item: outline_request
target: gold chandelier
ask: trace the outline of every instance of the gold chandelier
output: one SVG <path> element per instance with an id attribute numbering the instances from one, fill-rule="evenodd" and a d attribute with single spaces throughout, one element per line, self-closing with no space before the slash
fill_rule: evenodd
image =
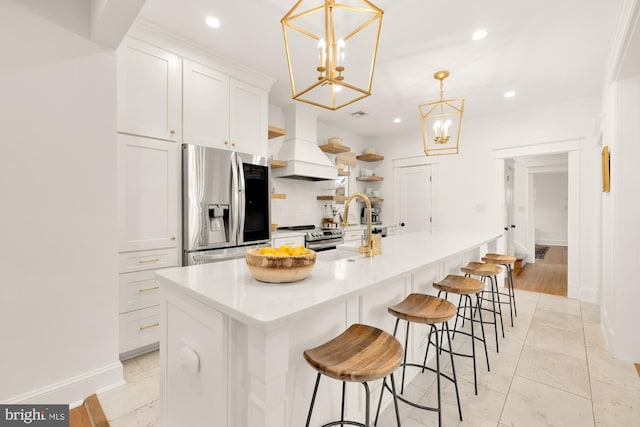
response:
<path id="1" fill-rule="evenodd" d="M 462 120 L 464 109 L 464 98 L 445 100 L 443 96 L 443 81 L 449 76 L 449 72 L 443 70 L 435 73 L 434 78 L 440 81 L 440 101 L 418 105 L 421 118 L 421 126 L 423 137 L 424 151 L 427 156 L 454 154 L 459 153 L 459 144 Z"/>
<path id="2" fill-rule="evenodd" d="M 299 0 L 281 20 L 293 99 L 332 110 L 336 110 L 371 95 L 371 89 L 382 20 L 383 11 L 366 0 L 343 0 L 338 3 L 333 0 Z"/>

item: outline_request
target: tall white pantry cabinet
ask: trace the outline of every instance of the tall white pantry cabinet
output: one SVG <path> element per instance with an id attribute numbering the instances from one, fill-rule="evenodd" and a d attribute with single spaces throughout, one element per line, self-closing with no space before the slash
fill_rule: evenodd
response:
<path id="1" fill-rule="evenodd" d="M 192 59 L 190 49 L 165 37 L 152 36 L 146 38 L 126 36 L 117 52 L 117 101 L 118 133 L 117 137 L 118 215 L 119 222 L 118 251 L 120 334 L 120 352 L 122 360 L 153 349 L 158 346 L 160 327 L 159 285 L 154 270 L 181 265 L 181 146 L 183 142 L 236 150 L 267 156 L 268 91 L 273 81 L 256 74 L 257 86 L 230 77 L 234 70 L 217 58 L 213 60 L 194 50 Z M 245 77 L 251 73 L 243 68 L 239 73 Z"/>

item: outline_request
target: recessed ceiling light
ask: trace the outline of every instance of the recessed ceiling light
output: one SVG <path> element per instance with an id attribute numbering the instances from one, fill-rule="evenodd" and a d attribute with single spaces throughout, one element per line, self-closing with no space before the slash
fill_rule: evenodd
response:
<path id="1" fill-rule="evenodd" d="M 402 122 L 402 119 L 400 118 L 394 118 L 393 122 L 397 124 Z"/>
<path id="2" fill-rule="evenodd" d="M 210 27 L 213 28 L 219 28 L 220 26 L 220 22 L 218 18 L 211 16 L 210 16 L 205 19 L 205 23 Z"/>
<path id="3" fill-rule="evenodd" d="M 478 30 L 472 34 L 472 39 L 477 41 L 480 40 L 484 39 L 487 35 L 488 34 L 486 30 Z"/>
<path id="4" fill-rule="evenodd" d="M 511 98 L 515 96 L 515 92 L 513 91 L 508 91 L 504 93 L 504 97 L 507 98 Z"/>

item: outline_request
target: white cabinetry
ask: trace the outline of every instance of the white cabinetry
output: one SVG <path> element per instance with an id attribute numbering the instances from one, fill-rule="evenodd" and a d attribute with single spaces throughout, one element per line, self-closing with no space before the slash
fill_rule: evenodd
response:
<path id="1" fill-rule="evenodd" d="M 154 278 L 156 268 L 177 266 L 178 193 L 178 163 L 177 144 L 169 141 L 119 133 L 117 137 L 118 149 L 118 161 L 119 269 L 120 354 L 134 355 L 159 341 L 160 319 L 158 295 L 158 281 Z"/>
<path id="2" fill-rule="evenodd" d="M 272 247 L 276 248 L 283 245 L 288 245 L 292 247 L 301 246 L 305 246 L 305 235 L 289 234 L 284 236 L 274 237 L 272 240 Z"/>
<path id="3" fill-rule="evenodd" d="M 243 67 L 205 54 L 164 34 L 134 25 L 117 50 L 118 209 L 119 229 L 118 235 L 120 300 L 120 353 L 127 357 L 144 351 L 159 341 L 160 319 L 154 275 L 158 269 L 178 266 L 180 251 L 180 168 L 181 146 L 182 142 L 230 149 L 267 156 L 268 89 L 274 81 Z"/>
<path id="4" fill-rule="evenodd" d="M 183 66 L 183 88 L 184 92 L 183 103 L 183 142 L 185 143 L 222 148 L 228 148 L 229 142 L 229 76 L 199 64 L 184 59 Z"/>
<path id="5" fill-rule="evenodd" d="M 119 223 L 119 251 L 123 252 L 176 247 L 178 220 L 178 159 L 177 147 L 175 143 L 154 139 L 122 134 L 118 134 L 118 201 Z"/>
<path id="6" fill-rule="evenodd" d="M 179 58 L 173 54 L 133 38 L 126 37 L 117 52 L 117 105 L 118 131 L 127 133 L 172 141 L 176 141 L 179 134 L 180 114 L 180 73 Z"/>
<path id="7" fill-rule="evenodd" d="M 360 241 L 364 233 L 364 228 L 356 228 L 358 229 L 353 229 L 345 230 L 344 235 L 344 240 L 345 242 L 352 241 Z"/>
<path id="8" fill-rule="evenodd" d="M 183 126 L 183 142 L 235 150 L 263 156 L 267 154 L 267 135 L 268 95 L 266 91 L 236 80 L 223 73 L 188 60 L 184 60 L 183 71 Z"/>

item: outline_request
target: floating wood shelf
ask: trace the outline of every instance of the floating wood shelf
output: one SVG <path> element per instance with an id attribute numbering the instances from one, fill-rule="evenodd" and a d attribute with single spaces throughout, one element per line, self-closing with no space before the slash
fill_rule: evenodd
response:
<path id="1" fill-rule="evenodd" d="M 271 198 L 274 199 L 286 199 L 286 194 L 276 193 L 271 193 Z"/>
<path id="2" fill-rule="evenodd" d="M 377 203 L 384 202 L 384 199 L 382 198 L 369 198 L 370 202 L 373 203 Z"/>
<path id="3" fill-rule="evenodd" d="M 280 168 L 285 166 L 286 164 L 286 162 L 281 160 L 271 159 L 270 161 L 270 165 L 272 169 Z"/>
<path id="4" fill-rule="evenodd" d="M 268 139 L 271 139 L 279 137 L 286 135 L 286 130 L 284 129 L 273 126 L 268 126 Z"/>
<path id="5" fill-rule="evenodd" d="M 383 181 L 383 177 L 381 176 L 363 176 L 361 177 L 357 177 L 356 179 L 357 181 L 370 182 L 374 182 Z"/>
<path id="6" fill-rule="evenodd" d="M 346 196 L 317 196 L 317 200 L 326 201 L 346 202 L 347 198 Z"/>
<path id="7" fill-rule="evenodd" d="M 367 162 L 380 161 L 384 159 L 385 158 L 381 155 L 375 154 L 365 154 L 361 155 L 358 155 L 356 159 Z"/>
<path id="8" fill-rule="evenodd" d="M 326 152 L 336 154 L 350 151 L 350 147 L 334 143 L 327 143 L 326 145 L 322 145 L 318 147 L 324 152 Z"/>
<path id="9" fill-rule="evenodd" d="M 340 170 L 338 170 L 338 176 L 350 176 L 350 171 Z"/>

